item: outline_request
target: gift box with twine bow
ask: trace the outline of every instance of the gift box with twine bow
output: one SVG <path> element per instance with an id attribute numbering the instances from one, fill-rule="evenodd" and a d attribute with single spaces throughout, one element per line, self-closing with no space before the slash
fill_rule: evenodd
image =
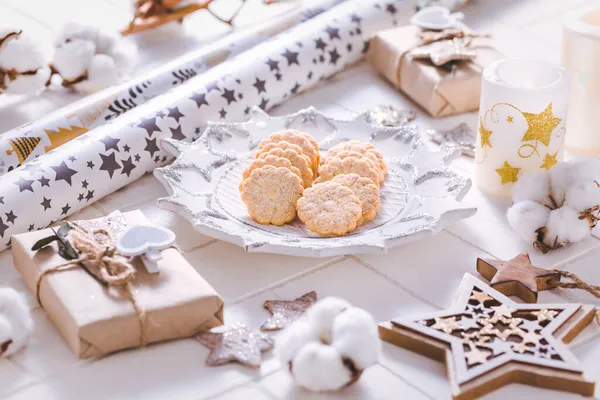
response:
<path id="1" fill-rule="evenodd" d="M 176 248 L 168 248 L 161 251 L 162 259 L 157 261 L 159 273 L 147 273 L 139 257 L 128 259 L 117 254 L 113 242 L 127 226 L 150 224 L 139 210 L 123 214 L 116 212 L 100 219 L 63 224 L 60 229 L 48 229 L 12 236 L 12 247 L 14 265 L 75 354 L 80 358 L 104 355 L 120 350 L 168 340 L 187 337 L 223 324 L 223 301 L 215 291 L 196 271 Z"/>
<path id="2" fill-rule="evenodd" d="M 370 64 L 406 95 L 434 117 L 442 117 L 477 110 L 479 105 L 481 86 L 481 76 L 484 67 L 505 56 L 495 50 L 487 35 L 478 35 L 471 32 L 465 27 L 440 31 L 425 31 L 415 25 L 408 25 L 379 32 L 371 41 L 367 58 Z"/>

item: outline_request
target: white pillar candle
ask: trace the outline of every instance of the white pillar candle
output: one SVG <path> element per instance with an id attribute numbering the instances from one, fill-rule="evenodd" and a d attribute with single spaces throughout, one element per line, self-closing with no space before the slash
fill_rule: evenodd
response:
<path id="1" fill-rule="evenodd" d="M 600 128 L 596 122 L 600 111 L 600 7 L 596 4 L 594 7 L 575 10 L 568 14 L 565 20 L 563 35 L 563 65 L 569 73 L 571 78 L 571 83 L 569 107 L 569 118 L 567 129 L 566 147 L 574 151 L 593 156 L 600 156 Z"/>
<path id="2" fill-rule="evenodd" d="M 522 176 L 544 169 L 549 169 L 562 159 L 568 101 L 568 81 L 566 72 L 563 68 L 538 61 L 522 59 L 506 59 L 495 62 L 484 69 L 479 114 L 479 126 L 476 146 L 475 173 L 477 185 L 485 192 L 498 197 L 508 198 L 513 184 Z"/>

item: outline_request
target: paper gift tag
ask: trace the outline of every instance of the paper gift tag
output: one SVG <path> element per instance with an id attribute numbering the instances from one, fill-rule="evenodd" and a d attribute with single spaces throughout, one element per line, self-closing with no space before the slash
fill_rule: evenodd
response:
<path id="1" fill-rule="evenodd" d="M 116 248 L 119 253 L 125 256 L 140 256 L 146 268 L 149 273 L 159 273 L 157 261 L 163 258 L 160 251 L 173 245 L 175 241 L 175 234 L 168 229 L 156 226 L 148 225 L 139 225 L 128 228 L 119 238 L 116 244 Z"/>
<path id="2" fill-rule="evenodd" d="M 455 13 L 451 14 L 447 8 L 439 6 L 431 6 L 423 9 L 414 14 L 410 19 L 411 24 L 415 25 L 423 29 L 436 30 L 440 30 L 452 28 L 458 25 L 459 21 L 464 18 L 464 14 L 460 13 Z"/>

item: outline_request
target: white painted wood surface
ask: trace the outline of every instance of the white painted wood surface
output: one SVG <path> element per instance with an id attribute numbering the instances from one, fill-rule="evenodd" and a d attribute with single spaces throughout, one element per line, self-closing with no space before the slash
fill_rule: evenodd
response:
<path id="1" fill-rule="evenodd" d="M 243 249 L 197 234 L 184 219 L 154 206 L 154 200 L 167 194 L 154 177 L 148 176 L 85 209 L 73 218 L 92 218 L 117 210 L 141 209 L 151 221 L 174 231 L 187 258 L 226 300 L 225 317 L 228 323 L 242 321 L 257 329 L 267 315 L 261 304 L 266 299 L 292 299 L 311 290 L 317 290 L 320 297 L 331 295 L 341 296 L 371 312 L 378 320 L 442 309 L 448 306 L 463 274 L 467 272 L 475 273 L 476 257 L 511 258 L 523 250 L 532 251 L 532 260 L 536 266 L 565 268 L 596 284 L 600 283 L 600 240 L 592 238 L 563 251 L 543 256 L 513 235 L 503 216 L 507 203 L 485 197 L 474 187 L 464 200 L 480 208 L 476 216 L 453 225 L 436 236 L 394 250 L 385 256 L 340 257 L 322 260 L 262 254 L 246 254 Z M 144 349 L 126 351 L 100 359 L 76 360 L 42 309 L 38 306 L 13 267 L 10 251 L 0 252 L 0 285 L 13 287 L 28 295 L 36 325 L 30 345 L 11 360 L 0 360 L 0 398 L 31 399 L 240 399 L 448 399 L 450 395 L 443 365 L 385 343 L 382 362 L 366 371 L 358 384 L 334 394 L 312 394 L 295 387 L 284 368 L 269 353 L 260 370 L 255 371 L 236 365 L 208 368 L 204 363 L 208 350 L 192 339 L 154 345 Z M 464 10 L 467 23 L 475 28 L 493 33 L 501 50 L 509 54 L 560 63 L 561 19 L 566 10 L 599 0 L 472 0 L 473 4 Z M 65 21 L 73 19 L 118 28 L 128 20 L 128 0 L 0 0 L 0 26 L 17 26 L 47 41 Z M 342 73 L 327 84 L 291 100 L 272 112 L 282 115 L 312 104 L 338 117 L 383 103 L 410 108 L 410 103 L 364 64 Z M 200 12 L 185 23 L 185 34 L 181 40 L 173 41 L 173 31 L 167 30 L 162 37 L 139 38 L 141 71 L 193 48 L 227 30 L 226 26 L 213 23 L 205 12 Z M 75 99 L 73 95 L 48 93 L 35 98 L 0 98 L 0 132 L 38 117 Z M 600 329 L 592 324 L 570 346 L 583 363 L 590 378 L 600 379 Z M 517 385 L 511 385 L 484 397 L 488 399 L 570 399 L 578 396 Z M 599 304 L 592 296 L 575 291 L 556 290 L 540 294 L 540 302 L 569 302 L 582 301 Z M 433 121 L 418 109 L 421 128 L 440 127 L 449 128 L 464 120 L 476 128 L 477 118 L 475 113 Z M 265 7 L 258 5 L 245 10 L 241 22 L 248 23 L 265 16 Z M 471 176 L 473 161 L 465 157 L 455 163 L 456 170 Z"/>

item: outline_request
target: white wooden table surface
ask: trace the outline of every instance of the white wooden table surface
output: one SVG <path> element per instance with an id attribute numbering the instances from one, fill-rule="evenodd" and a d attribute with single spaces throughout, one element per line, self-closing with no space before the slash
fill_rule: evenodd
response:
<path id="1" fill-rule="evenodd" d="M 266 299 L 291 299 L 311 290 L 317 290 L 320 297 L 340 296 L 369 311 L 379 320 L 441 309 L 448 306 L 464 272 L 475 273 L 475 259 L 482 256 L 508 259 L 525 250 L 531 251 L 536 266 L 565 268 L 596 284 L 600 283 L 600 240 L 594 237 L 563 251 L 542 255 L 513 235 L 504 218 L 507 203 L 485 197 L 474 187 L 464 200 L 479 207 L 476 215 L 449 227 L 437 235 L 391 251 L 385 256 L 353 256 L 319 259 L 245 253 L 243 249 L 197 234 L 183 218 L 155 207 L 154 200 L 167 194 L 153 176 L 148 176 L 83 210 L 76 218 L 92 218 L 117 210 L 141 209 L 153 222 L 172 229 L 177 235 L 179 244 L 194 267 L 226 299 L 225 316 L 227 324 L 242 321 L 257 328 L 267 315 L 261 304 Z M 212 368 L 204 365 L 208 350 L 193 340 L 189 339 L 154 345 L 144 349 L 125 351 L 100 359 L 78 360 L 71 352 L 45 313 L 36 303 L 13 267 L 10 251 L 0 252 L 0 286 L 11 286 L 28 295 L 35 321 L 35 331 L 28 347 L 10 360 L 0 360 L 0 397 L 20 399 L 111 399 L 120 398 L 269 400 L 282 399 L 448 399 L 450 395 L 443 365 L 405 350 L 386 344 L 379 364 L 367 370 L 358 384 L 332 395 L 312 394 L 295 387 L 285 369 L 268 352 L 260 371 L 233 364 Z M 501 51 L 510 54 L 560 63 L 561 19 L 567 9 L 599 2 L 594 0 L 474 0 L 465 10 L 466 22 L 475 28 L 494 33 Z M 102 23 L 115 28 L 127 23 L 127 0 L 0 0 L 0 26 L 15 25 L 46 41 L 65 21 L 75 19 L 83 23 Z M 412 105 L 364 64 L 342 73 L 329 83 L 289 101 L 272 112 L 282 114 L 312 105 L 338 116 L 387 102 L 401 108 Z M 140 71 L 200 45 L 209 18 L 203 11 L 184 24 L 185 35 L 177 42 L 172 31 L 167 30 L 163 38 L 139 38 L 141 64 Z M 72 95 L 48 93 L 36 98 L 0 98 L 0 132 L 19 125 L 75 99 Z M 600 380 L 600 330 L 594 323 L 569 346 L 585 366 L 588 377 Z M 578 396 L 514 384 L 488 395 L 487 399 L 570 399 Z M 540 294 L 540 302 L 599 302 L 591 296 L 575 291 L 556 290 Z M 449 128 L 464 120 L 476 128 L 477 118 L 475 113 L 433 121 L 418 109 L 421 128 L 436 127 Z M 264 14 L 266 9 L 249 7 L 242 17 L 244 24 Z M 472 174 L 472 160 L 464 158 L 455 162 L 455 168 L 466 175 Z M 212 24 L 211 34 L 226 32 L 227 27 Z"/>

